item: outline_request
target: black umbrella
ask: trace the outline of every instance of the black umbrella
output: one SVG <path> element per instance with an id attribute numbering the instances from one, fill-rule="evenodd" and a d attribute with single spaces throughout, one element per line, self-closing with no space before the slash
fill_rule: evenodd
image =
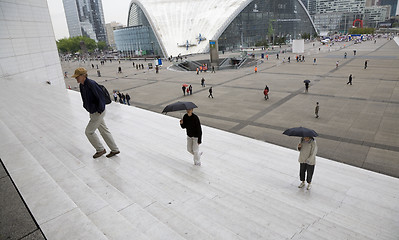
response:
<path id="1" fill-rule="evenodd" d="M 297 128 L 292 128 L 288 129 L 283 132 L 284 135 L 292 136 L 305 137 L 317 137 L 318 135 L 314 130 L 302 127 L 295 127 Z"/>
<path id="2" fill-rule="evenodd" d="M 191 109 L 196 108 L 198 107 L 193 103 L 191 102 L 180 102 L 180 101 L 175 103 L 167 105 L 162 112 L 163 113 L 164 113 L 175 111 Z"/>
<path id="3" fill-rule="evenodd" d="M 310 83 L 312 81 L 308 80 L 304 80 L 304 83 Z"/>

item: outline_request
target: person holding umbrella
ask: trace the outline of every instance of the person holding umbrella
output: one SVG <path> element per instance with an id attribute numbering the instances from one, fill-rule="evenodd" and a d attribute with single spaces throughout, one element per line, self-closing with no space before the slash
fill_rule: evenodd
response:
<path id="1" fill-rule="evenodd" d="M 186 110 L 187 113 L 182 117 L 184 118 L 180 120 L 180 124 L 181 128 L 186 129 L 187 137 L 187 151 L 191 153 L 194 157 L 194 165 L 201 166 L 200 158 L 203 152 L 199 152 L 199 146 L 202 141 L 202 131 L 200 121 L 197 115 L 193 113 L 193 108 L 198 108 L 195 104 L 191 102 L 179 102 L 181 101 L 175 103 L 167 105 L 161 113 L 166 113 L 174 111 Z"/>
<path id="2" fill-rule="evenodd" d="M 194 157 L 194 165 L 199 166 L 201 166 L 201 163 L 200 158 L 202 154 L 203 153 L 199 151 L 199 146 L 202 142 L 202 131 L 200 121 L 197 115 L 193 113 L 193 108 L 185 110 L 187 111 L 187 112 L 180 121 L 180 125 L 182 129 L 186 129 L 187 137 L 187 151 L 191 153 Z"/>
<path id="3" fill-rule="evenodd" d="M 300 164 L 300 172 L 299 172 L 301 184 L 297 187 L 302 189 L 305 185 L 305 176 L 306 174 L 306 182 L 308 183 L 307 190 L 310 190 L 312 185 L 311 184 L 316 162 L 316 156 L 318 148 L 316 142 L 317 141 L 313 138 L 319 135 L 313 130 L 306 128 L 300 127 L 295 128 L 291 128 L 286 130 L 282 133 L 289 136 L 298 136 L 302 137 L 300 142 L 297 147 L 298 151 L 300 151 L 298 161 Z"/>
<path id="4" fill-rule="evenodd" d="M 307 93 L 309 88 L 310 80 L 304 80 L 305 86 L 305 92 Z"/>
<path id="5" fill-rule="evenodd" d="M 315 167 L 315 162 L 317 151 L 317 145 L 315 139 L 312 137 L 303 137 L 298 145 L 297 149 L 301 152 L 300 153 L 298 160 L 300 164 L 300 178 L 301 182 L 298 188 L 303 188 L 305 185 L 305 175 L 307 172 L 306 180 L 308 184 L 307 189 L 308 190 L 312 189 L 311 188 L 311 182 Z"/>

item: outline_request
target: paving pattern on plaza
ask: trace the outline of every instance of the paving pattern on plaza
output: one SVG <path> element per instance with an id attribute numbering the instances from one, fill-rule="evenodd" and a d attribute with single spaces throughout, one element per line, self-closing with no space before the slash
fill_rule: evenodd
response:
<path id="1" fill-rule="evenodd" d="M 177 72 L 165 69 L 172 63 L 164 62 L 164 67 L 158 75 L 152 70 L 136 70 L 130 61 L 115 61 L 101 65 L 95 61 L 83 63 L 75 62 L 62 62 L 63 70 L 71 74 L 77 66 L 84 66 L 89 69 L 90 77 L 106 86 L 110 91 L 117 90 L 129 94 L 132 98 L 132 105 L 160 113 L 165 105 L 177 101 L 193 101 L 200 107 L 196 110 L 203 124 L 294 149 L 298 139 L 285 137 L 282 133 L 286 128 L 298 126 L 313 128 L 318 132 L 319 156 L 393 176 L 399 177 L 399 88 L 399 49 L 394 40 L 378 39 L 376 43 L 370 41 L 359 44 L 345 43 L 337 43 L 331 47 L 308 43 L 305 52 L 305 62 L 295 62 L 295 54 L 290 53 L 280 54 L 280 60 L 274 55 L 270 55 L 268 60 L 258 58 L 258 72 L 254 73 L 253 68 L 247 68 L 218 71 L 214 73 Z M 193 95 L 184 96 L 180 86 L 185 83 L 193 85 Z M 263 90 L 266 84 L 270 89 L 270 100 L 264 101 Z M 320 102 L 320 119 L 315 119 L 314 113 L 316 102 Z M 311 79 L 311 85 L 308 93 L 304 93 L 304 79 Z M 66 79 L 66 85 L 76 90 L 77 84 L 73 79 Z M 207 59 L 208 55 L 188 56 L 189 60 Z M 97 68 L 91 69 L 91 63 L 98 66 L 103 77 L 96 77 Z M 350 73 L 355 77 L 352 86 L 346 84 Z M 214 99 L 208 98 L 208 88 L 213 87 Z M 201 77 L 205 78 L 206 87 L 201 87 L 200 82 Z M 223 56 L 238 56 L 238 53 L 227 53 Z M 134 62 L 146 64 L 151 61 L 138 60 Z M 172 113 L 170 115 L 180 118 L 182 113 Z M 122 74 L 117 73 L 117 66 L 122 66 Z M 364 70 L 364 63 L 368 59 L 368 68 Z M 288 56 L 292 57 L 291 62 L 287 62 Z M 349 56 L 344 59 L 344 52 Z M 339 60 L 339 67 L 334 66 Z M 358 51 L 354 57 L 353 50 Z M 316 65 L 312 62 L 316 57 Z"/>

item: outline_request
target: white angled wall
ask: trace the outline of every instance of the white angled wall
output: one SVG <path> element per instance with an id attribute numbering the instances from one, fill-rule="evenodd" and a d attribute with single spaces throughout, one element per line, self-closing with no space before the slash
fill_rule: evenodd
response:
<path id="1" fill-rule="evenodd" d="M 47 81 L 51 81 L 52 85 L 65 88 L 62 71 L 59 59 L 53 30 L 47 3 L 47 0 L 0 0 L 0 84 L 5 81 L 17 81 L 23 83 L 27 82 L 44 84 Z"/>

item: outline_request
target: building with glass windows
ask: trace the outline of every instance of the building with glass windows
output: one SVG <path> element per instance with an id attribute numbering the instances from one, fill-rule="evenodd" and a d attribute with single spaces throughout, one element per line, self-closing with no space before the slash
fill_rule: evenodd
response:
<path id="1" fill-rule="evenodd" d="M 250 47 L 263 42 L 273 42 L 276 38 L 293 39 L 299 39 L 304 32 L 311 35 L 315 34 L 315 27 L 306 9 L 300 0 L 204 0 L 200 1 L 194 0 L 177 0 L 173 1 L 159 0 L 132 0 L 129 7 L 128 27 L 114 31 L 116 48 L 126 54 L 149 53 L 166 57 L 209 52 L 209 40 L 219 40 L 219 50 L 228 49 L 234 49 L 242 47 Z"/>
<path id="2" fill-rule="evenodd" d="M 107 38 L 105 28 L 105 23 L 102 5 L 102 0 L 63 0 L 63 2 L 67 23 L 70 37 L 82 36 L 86 36 L 96 41 L 103 41 L 107 42 Z"/>

